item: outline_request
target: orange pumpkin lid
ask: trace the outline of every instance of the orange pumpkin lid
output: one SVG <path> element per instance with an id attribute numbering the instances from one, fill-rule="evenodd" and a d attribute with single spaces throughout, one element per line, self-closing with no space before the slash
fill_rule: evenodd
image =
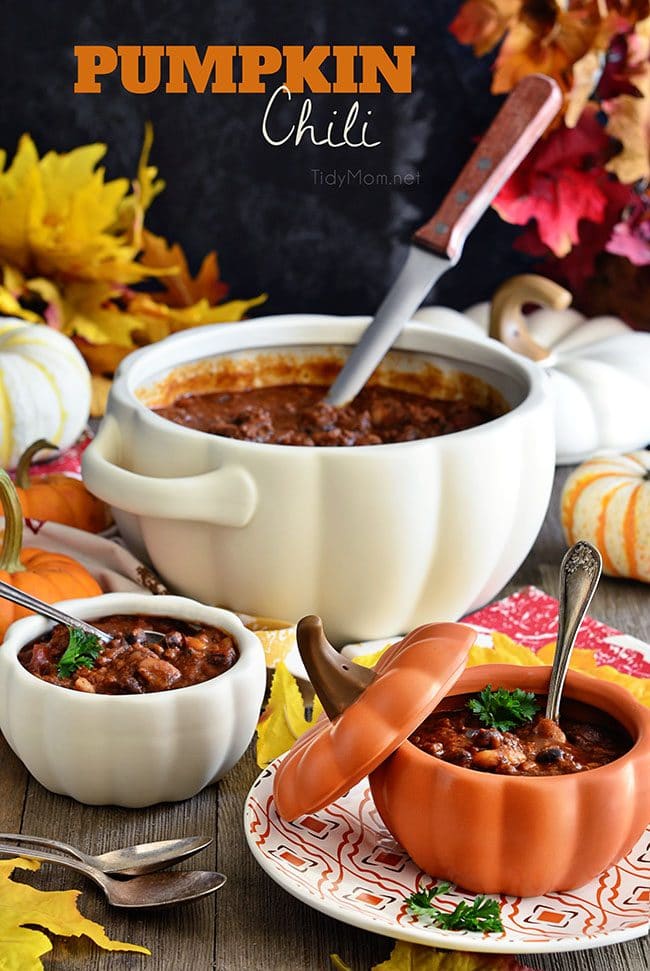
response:
<path id="1" fill-rule="evenodd" d="M 278 813 L 288 821 L 319 810 L 332 802 L 380 765 L 428 716 L 464 670 L 476 633 L 469 627 L 454 622 L 422 625 L 386 651 L 373 671 L 362 667 L 341 656 L 325 639 L 319 617 L 305 617 L 298 625 L 297 636 L 301 655 L 315 690 L 326 712 L 311 730 L 301 737 L 279 765 L 274 777 L 274 796 Z"/>

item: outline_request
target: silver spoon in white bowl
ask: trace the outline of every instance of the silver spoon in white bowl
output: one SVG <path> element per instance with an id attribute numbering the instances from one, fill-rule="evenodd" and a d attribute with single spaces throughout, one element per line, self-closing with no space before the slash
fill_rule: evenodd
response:
<path id="1" fill-rule="evenodd" d="M 569 549 L 563 558 L 560 569 L 558 635 L 549 683 L 545 717 L 557 723 L 559 719 L 559 707 L 571 655 L 580 626 L 593 597 L 602 571 L 602 558 L 598 550 L 587 541 L 580 541 Z"/>
<path id="2" fill-rule="evenodd" d="M 115 907 L 132 908 L 148 908 L 169 906 L 198 899 L 219 889 L 226 883 L 226 876 L 216 871 L 169 871 L 138 876 L 130 880 L 119 880 L 108 876 L 103 872 L 77 859 L 40 850 L 17 850 L 14 846 L 0 843 L 0 854 L 26 857 L 45 862 L 57 864 L 83 874 L 97 884 L 103 891 L 109 903 Z"/>
<path id="3" fill-rule="evenodd" d="M 212 838 L 197 836 L 184 837 L 122 847 L 97 855 L 87 854 L 74 846 L 57 840 L 33 835 L 0 833 L 0 843 L 15 845 L 16 853 L 28 855 L 32 848 L 29 844 L 72 857 L 104 873 L 128 877 L 137 877 L 164 869 L 186 859 L 204 849 L 212 843 Z"/>
<path id="4" fill-rule="evenodd" d="M 71 628 L 79 629 L 97 638 L 101 643 L 108 644 L 114 639 L 114 635 L 108 633 L 78 618 L 73 617 L 54 606 L 0 580 L 0 597 Z M 144 630 L 145 642 L 159 644 L 164 642 L 165 635 L 157 631 Z"/>

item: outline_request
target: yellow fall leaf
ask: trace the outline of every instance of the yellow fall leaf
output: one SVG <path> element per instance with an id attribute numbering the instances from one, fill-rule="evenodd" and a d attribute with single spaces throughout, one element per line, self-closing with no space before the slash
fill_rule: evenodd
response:
<path id="1" fill-rule="evenodd" d="M 107 146 L 97 143 L 78 147 L 66 153 L 49 152 L 40 158 L 30 135 L 23 135 L 9 167 L 6 153 L 0 150 L 0 315 L 16 316 L 33 323 L 45 323 L 76 339 L 82 351 L 107 345 L 111 348 L 97 355 L 87 354 L 96 373 L 111 373 L 121 358 L 134 347 L 156 342 L 179 330 L 199 325 L 241 320 L 251 308 L 266 300 L 266 294 L 252 299 L 223 302 L 229 288 L 220 278 L 216 252 L 209 253 L 204 259 L 196 277 L 192 277 L 182 248 L 144 230 L 144 213 L 165 185 L 149 160 L 153 139 L 153 127 L 147 123 L 136 179 L 131 183 L 124 178 L 107 181 L 101 163 Z M 135 291 L 130 287 L 137 282 L 145 288 Z"/>
<path id="2" fill-rule="evenodd" d="M 86 145 L 65 153 L 49 152 L 41 159 L 30 136 L 22 135 L 11 166 L 0 168 L 0 259 L 29 276 L 60 276 L 90 280 L 108 280 L 129 283 L 142 280 L 151 274 L 136 261 L 139 249 L 130 242 L 129 233 L 115 233 L 114 228 L 118 211 L 129 191 L 129 181 L 123 178 L 105 182 L 103 168 L 96 168 L 107 150 L 103 144 Z"/>
<path id="3" fill-rule="evenodd" d="M 520 644 L 501 632 L 493 631 L 491 635 L 493 647 L 481 647 L 475 644 L 470 648 L 468 667 L 494 663 L 509 664 L 517 664 L 525 666 L 540 666 L 544 664 L 532 650 Z"/>
<path id="4" fill-rule="evenodd" d="M 142 247 L 145 213 L 153 201 L 164 189 L 166 184 L 163 180 L 158 178 L 158 168 L 149 164 L 149 158 L 153 142 L 153 125 L 146 121 L 143 145 L 138 165 L 137 176 L 133 184 L 133 193 L 123 199 L 118 209 L 118 224 L 126 229 L 130 235 L 131 241 L 139 251 Z"/>
<path id="5" fill-rule="evenodd" d="M 586 649 L 574 648 L 571 659 L 570 668 L 601 679 L 616 683 L 628 690 L 640 703 L 650 707 L 650 680 L 623 673 L 609 665 L 598 665 L 592 650 Z M 547 665 L 551 665 L 555 649 L 555 642 L 551 642 L 540 649 L 537 655 L 538 662 Z"/>
<path id="6" fill-rule="evenodd" d="M 615 173 L 621 183 L 630 184 L 638 180 L 650 178 L 650 66 L 646 64 L 644 74 L 634 78 L 634 83 L 640 92 L 640 96 L 622 95 L 610 101 L 607 106 L 609 114 L 606 130 L 609 135 L 619 140 L 622 144 L 622 150 L 608 162 L 606 169 Z"/>
<path id="7" fill-rule="evenodd" d="M 245 621 L 245 626 L 256 634 L 261 643 L 264 650 L 266 664 L 267 668 L 274 668 L 288 656 L 289 652 L 296 646 L 296 627 L 290 622 L 273 618 L 257 617 Z"/>
<path id="8" fill-rule="evenodd" d="M 575 128 L 599 80 L 605 61 L 605 52 L 598 49 L 591 49 L 573 65 L 571 88 L 566 97 L 566 107 L 564 120 L 567 128 Z"/>
<path id="9" fill-rule="evenodd" d="M 80 894 L 78 890 L 56 891 L 41 891 L 26 884 L 13 881 L 10 876 L 15 869 L 39 870 L 39 863 L 26 859 L 0 860 L 0 968 L 10 971 L 40 971 L 43 967 L 40 957 L 52 950 L 52 943 L 47 935 L 35 928 L 44 928 L 54 935 L 72 937 L 86 936 L 103 949 L 109 951 L 130 951 L 146 954 L 151 953 L 146 947 L 110 940 L 101 925 L 82 916 L 77 909 L 76 902 Z"/>
<path id="10" fill-rule="evenodd" d="M 373 967 L 372 971 L 531 971 L 519 963 L 514 957 L 507 955 L 484 954 L 461 951 L 445 951 L 421 945 L 397 941 L 389 959 Z"/>
<path id="11" fill-rule="evenodd" d="M 290 673 L 284 663 L 280 663 L 276 668 L 272 681 L 269 699 L 257 727 L 257 743 L 256 756 L 258 765 L 263 769 L 277 757 L 287 751 L 302 734 L 313 725 L 323 711 L 319 701 L 315 698 L 311 719 L 305 719 L 305 704 L 296 680 Z"/>
<path id="12" fill-rule="evenodd" d="M 422 945 L 397 941 L 388 960 L 372 967 L 371 971 L 531 971 L 519 963 L 514 957 L 456 951 L 445 951 Z M 336 954 L 330 954 L 332 971 L 353 971 L 350 967 Z"/>

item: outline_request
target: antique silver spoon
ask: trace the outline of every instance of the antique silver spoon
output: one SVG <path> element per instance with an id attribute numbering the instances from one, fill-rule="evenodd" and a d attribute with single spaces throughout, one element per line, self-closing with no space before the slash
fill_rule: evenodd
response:
<path id="1" fill-rule="evenodd" d="M 602 571 L 602 559 L 598 550 L 586 541 L 579 541 L 567 551 L 562 561 L 560 569 L 559 598 L 559 613 L 557 643 L 549 683 L 545 717 L 558 723 L 560 702 L 572 651 L 580 625 L 590 604 Z"/>
<path id="2" fill-rule="evenodd" d="M 59 841 L 31 835 L 0 833 L 0 842 L 16 844 L 15 852 L 27 855 L 31 848 L 28 844 L 53 850 L 75 858 L 106 874 L 118 874 L 122 877 L 134 877 L 158 871 L 190 857 L 211 844 L 212 838 L 196 836 L 158 841 L 119 848 L 99 855 L 90 855 L 69 844 Z"/>
<path id="3" fill-rule="evenodd" d="M 17 853 L 14 846 L 0 843 L 0 854 L 12 856 L 22 856 L 45 862 L 58 864 L 87 876 L 99 886 L 112 906 L 123 908 L 149 908 L 169 906 L 198 899 L 220 889 L 226 881 L 226 877 L 221 873 L 210 871 L 169 871 L 141 876 L 125 881 L 114 879 L 96 868 L 76 859 L 40 850 L 22 850 Z"/>
<path id="4" fill-rule="evenodd" d="M 110 643 L 114 636 L 78 618 L 73 617 L 54 606 L 46 603 L 38 598 L 8 584 L 0 580 L 0 596 L 14 603 L 72 628 L 76 628 L 94 636 L 104 644 Z M 159 644 L 164 642 L 164 634 L 150 630 L 144 630 L 146 642 Z"/>

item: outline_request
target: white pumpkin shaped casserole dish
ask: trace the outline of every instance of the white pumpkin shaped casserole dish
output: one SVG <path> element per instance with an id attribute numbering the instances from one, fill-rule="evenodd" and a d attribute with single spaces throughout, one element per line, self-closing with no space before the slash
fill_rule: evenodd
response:
<path id="1" fill-rule="evenodd" d="M 30 616 L 11 625 L 0 651 L 0 728 L 12 749 L 36 779 L 49 790 L 89 804 L 139 807 L 186 799 L 225 774 L 241 757 L 253 736 L 265 690 L 266 676 L 262 645 L 233 613 L 179 597 L 132 594 L 107 594 L 99 597 L 63 602 L 60 608 L 88 622 L 118 615 L 135 615 L 153 618 L 168 618 L 188 624 L 216 628 L 233 638 L 238 656 L 232 665 L 217 676 L 188 686 L 139 694 L 95 694 L 45 681 L 25 668 L 19 658 L 20 651 L 55 626 L 41 617 Z"/>
<path id="2" fill-rule="evenodd" d="M 378 374 L 383 385 L 408 391 L 417 380 L 424 391 L 468 387 L 499 395 L 509 411 L 481 425 L 434 437 L 384 444 L 310 447 L 241 440 L 184 427 L 155 413 L 158 390 L 176 386 L 186 392 L 188 376 L 195 380 L 194 393 L 233 389 L 227 382 L 243 368 L 255 374 L 255 387 L 309 382 L 303 372 L 325 356 L 331 363 L 331 381 L 369 319 L 290 315 L 189 330 L 131 354 L 118 369 L 100 430 L 84 454 L 83 473 L 87 487 L 111 506 L 121 532 L 132 551 L 149 560 L 169 588 L 205 602 L 219 602 L 248 615 L 283 617 L 296 622 L 307 608 L 322 615 L 333 640 L 339 644 L 395 634 L 436 618 L 458 616 L 489 600 L 505 584 L 532 546 L 547 508 L 554 467 L 552 416 L 543 373 L 495 341 L 471 340 L 451 335 L 449 324 L 461 315 L 439 307 L 436 326 L 408 324 Z"/>

